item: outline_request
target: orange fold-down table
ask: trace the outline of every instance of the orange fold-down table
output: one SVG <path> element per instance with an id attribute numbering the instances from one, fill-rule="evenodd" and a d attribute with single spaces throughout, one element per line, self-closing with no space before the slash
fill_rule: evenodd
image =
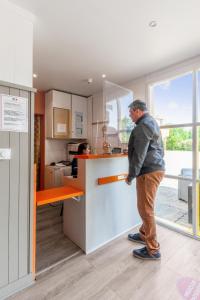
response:
<path id="1" fill-rule="evenodd" d="M 65 187 L 60 187 L 48 189 L 41 191 L 36 192 L 36 200 L 37 206 L 45 205 L 46 204 L 68 199 L 84 195 L 84 191 L 70 186 L 63 186 Z"/>

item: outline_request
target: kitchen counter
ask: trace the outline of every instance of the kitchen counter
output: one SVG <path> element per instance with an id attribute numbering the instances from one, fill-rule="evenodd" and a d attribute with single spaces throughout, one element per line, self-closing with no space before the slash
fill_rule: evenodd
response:
<path id="1" fill-rule="evenodd" d="M 127 154 L 119 153 L 117 154 L 90 154 L 76 155 L 75 158 L 84 159 L 93 159 L 108 158 L 112 158 L 127 157 Z"/>
<path id="2" fill-rule="evenodd" d="M 138 215 L 136 201 L 136 193 L 135 182 L 130 186 L 126 184 L 124 180 L 126 177 L 128 169 L 128 160 L 127 155 L 121 154 L 102 155 L 85 155 L 77 156 L 78 160 L 78 177 L 73 179 L 65 176 L 63 181 L 65 185 L 72 186 L 84 191 L 84 195 L 79 202 L 72 199 L 65 201 L 64 205 L 63 222 L 63 227 L 64 233 L 86 253 L 90 253 L 112 240 L 131 229 L 140 223 L 140 219 Z"/>

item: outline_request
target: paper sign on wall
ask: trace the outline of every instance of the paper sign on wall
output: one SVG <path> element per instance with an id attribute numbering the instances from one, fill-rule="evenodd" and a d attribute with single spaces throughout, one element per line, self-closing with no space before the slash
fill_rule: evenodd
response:
<path id="1" fill-rule="evenodd" d="M 66 133 L 67 130 L 66 125 L 67 124 L 62 123 L 58 123 L 57 126 L 57 133 Z"/>
<path id="2" fill-rule="evenodd" d="M 28 99 L 26 98 L 1 94 L 0 97 L 0 130 L 3 131 L 11 131 L 24 132 L 28 132 Z"/>

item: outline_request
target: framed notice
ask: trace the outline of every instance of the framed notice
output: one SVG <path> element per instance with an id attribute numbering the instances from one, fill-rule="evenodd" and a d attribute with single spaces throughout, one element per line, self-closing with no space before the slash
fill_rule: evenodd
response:
<path id="1" fill-rule="evenodd" d="M 5 131 L 28 132 L 28 100 L 27 98 L 8 95 L 1 94 L 0 97 L 0 131 Z"/>

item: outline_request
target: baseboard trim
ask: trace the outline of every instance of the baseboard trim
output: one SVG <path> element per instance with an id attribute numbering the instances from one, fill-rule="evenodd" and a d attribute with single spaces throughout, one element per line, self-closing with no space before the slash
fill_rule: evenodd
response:
<path id="1" fill-rule="evenodd" d="M 41 270 L 36 273 L 36 278 L 37 278 L 42 274 L 50 270 L 51 270 L 56 267 L 75 257 L 82 253 L 84 254 L 83 250 L 81 249 L 77 251 L 71 255 L 61 260 L 60 260 L 57 262 L 46 268 Z"/>
<path id="2" fill-rule="evenodd" d="M 99 249 L 109 243 L 121 236 L 131 230 L 132 230 L 140 225 L 142 223 L 139 223 L 131 227 L 120 233 L 114 237 L 97 246 L 98 247 L 95 247 L 89 250 L 86 249 L 86 253 L 85 251 L 86 255 L 87 255 Z"/>
<path id="3" fill-rule="evenodd" d="M 6 286 L 1 288 L 0 291 L 0 300 L 6 299 L 8 297 L 34 284 L 35 280 L 35 275 L 33 275 L 32 273 L 28 275 Z"/>

